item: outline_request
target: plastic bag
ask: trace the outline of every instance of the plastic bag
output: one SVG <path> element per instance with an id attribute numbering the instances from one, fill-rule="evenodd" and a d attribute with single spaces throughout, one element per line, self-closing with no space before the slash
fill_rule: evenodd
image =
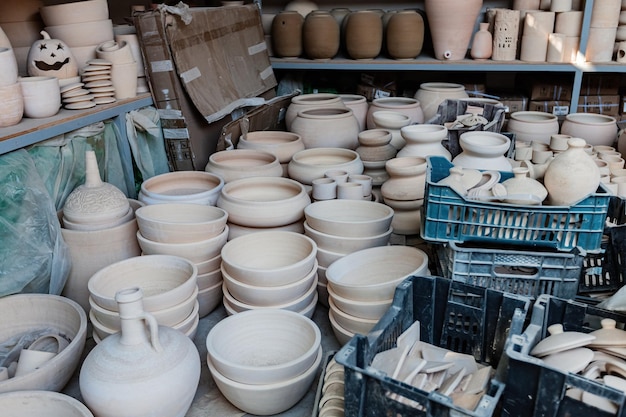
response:
<path id="1" fill-rule="evenodd" d="M 33 159 L 26 150 L 21 149 L 0 156 L 0 297 L 18 293 L 46 293 L 60 295 L 68 277 L 71 265 L 69 249 L 62 238 L 59 221 L 53 201 L 44 184 Z"/>

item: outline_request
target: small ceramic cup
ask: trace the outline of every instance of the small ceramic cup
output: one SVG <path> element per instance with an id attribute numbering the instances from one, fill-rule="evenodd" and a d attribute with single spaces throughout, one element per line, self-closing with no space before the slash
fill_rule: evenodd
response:
<path id="1" fill-rule="evenodd" d="M 553 156 L 553 152 L 550 150 L 535 150 L 533 151 L 532 162 L 535 164 L 542 164 L 548 162 Z"/>
<path id="2" fill-rule="evenodd" d="M 347 182 L 349 173 L 347 171 L 341 170 L 329 170 L 324 173 L 325 177 L 334 179 L 337 183 L 337 184 L 345 182 Z"/>
<path id="3" fill-rule="evenodd" d="M 342 199 L 363 200 L 363 188 L 360 183 L 352 182 L 343 182 L 337 184 L 337 199 Z"/>
<path id="4" fill-rule="evenodd" d="M 617 191 L 616 195 L 623 198 L 626 197 L 626 176 L 622 177 L 615 177 L 611 179 L 611 183 L 613 184 L 617 184 Z"/>
<path id="5" fill-rule="evenodd" d="M 361 174 L 350 174 L 348 177 L 348 182 L 353 183 L 357 183 L 361 185 L 363 193 L 363 197 L 371 197 L 372 189 L 372 179 L 369 175 Z"/>
<path id="6" fill-rule="evenodd" d="M 567 150 L 569 146 L 568 141 L 572 138 L 570 135 L 560 134 L 553 134 L 550 138 L 550 149 L 553 151 L 563 151 Z"/>
<path id="7" fill-rule="evenodd" d="M 337 198 L 337 182 L 332 178 L 325 177 L 321 178 L 318 178 L 312 181 L 312 198 L 318 201 L 327 200 L 331 200 Z"/>

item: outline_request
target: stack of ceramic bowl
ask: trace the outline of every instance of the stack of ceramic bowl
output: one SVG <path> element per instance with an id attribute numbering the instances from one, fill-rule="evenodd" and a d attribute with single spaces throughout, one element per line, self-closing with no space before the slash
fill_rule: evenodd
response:
<path id="1" fill-rule="evenodd" d="M 281 231 L 264 231 L 240 236 L 228 242 L 222 249 L 223 302 L 228 314 L 233 314 L 248 310 L 274 308 L 294 311 L 311 318 L 318 300 L 317 287 L 317 265 L 316 258 L 317 246 L 313 240 L 300 233 Z"/>
<path id="2" fill-rule="evenodd" d="M 323 353 L 320 330 L 312 320 L 294 312 L 278 309 L 249 310 L 226 318 L 214 326 L 209 332 L 206 339 L 207 355 L 207 364 L 213 380 L 224 397 L 243 412 L 256 415 L 272 415 L 281 413 L 289 409 L 301 400 L 310 388 L 322 362 Z"/>
<path id="3" fill-rule="evenodd" d="M 360 200 L 350 200 L 337 199 L 314 202 L 305 208 L 305 234 L 315 241 L 318 247 L 317 254 L 319 282 L 318 287 L 321 302 L 326 305 L 328 297 L 326 275 L 327 268 L 334 262 L 350 253 L 367 248 L 388 245 L 392 232 L 391 222 L 393 217 L 394 210 L 382 203 Z"/>
<path id="4" fill-rule="evenodd" d="M 307 186 L 311 186 L 314 179 L 322 178 L 327 171 L 334 170 L 341 170 L 351 174 L 362 174 L 364 169 L 363 163 L 358 153 L 353 150 L 341 148 L 312 148 L 296 152 L 293 156 L 288 165 L 288 173 L 289 177 Z"/>
<path id="5" fill-rule="evenodd" d="M 123 40 L 119 42 L 114 40 L 110 40 L 100 44 L 96 49 L 96 55 L 97 59 L 107 62 L 110 73 L 112 85 L 114 88 L 116 99 L 123 99 L 135 97 L 137 94 L 137 72 L 138 64 L 134 57 L 129 43 Z"/>
<path id="6" fill-rule="evenodd" d="M 197 269 L 193 263 L 181 257 L 166 255 L 147 255 L 130 258 L 117 262 L 99 270 L 88 281 L 90 311 L 89 318 L 93 326 L 93 338 L 97 342 L 112 334 L 119 332 L 121 327 L 117 304 L 115 300 L 115 294 L 122 289 L 137 287 L 142 289 L 144 294 L 143 302 L 145 311 L 153 315 L 159 324 L 179 330 L 193 339 L 199 323 L 199 311 L 197 279 Z"/>
<path id="7" fill-rule="evenodd" d="M 282 177 L 283 170 L 276 155 L 268 151 L 257 149 L 235 149 L 216 152 L 210 155 L 205 171 L 221 176 L 226 183 L 239 179 L 259 177 Z"/>
<path id="8" fill-rule="evenodd" d="M 183 204 L 172 203 L 168 204 L 156 204 L 142 207 L 135 212 L 139 230 L 142 236 L 152 241 L 175 244 L 181 244 L 201 241 L 214 238 L 224 233 L 226 226 L 228 215 L 225 211 L 217 207 L 197 204 Z M 199 313 L 201 318 L 207 315 L 218 306 L 222 298 L 221 253 L 202 261 L 196 262 L 197 274 Z"/>
<path id="9" fill-rule="evenodd" d="M 347 255 L 330 265 L 325 273 L 328 281 L 329 305 L 329 319 L 337 340 L 343 345 L 356 333 L 367 334 L 387 310 L 392 303 L 396 287 L 406 278 L 413 275 L 420 276 L 429 275 L 428 264 L 428 255 L 423 251 L 414 247 L 394 245 L 392 246 L 376 247 L 360 250 Z"/>
<path id="10" fill-rule="evenodd" d="M 95 58 L 87 61 L 87 66 L 83 67 L 82 71 L 81 80 L 84 84 L 84 88 L 88 90 L 93 99 L 96 104 L 108 104 L 116 101 L 116 90 L 112 80 L 112 62 L 103 59 Z"/>
<path id="11" fill-rule="evenodd" d="M 17 2 L 0 2 L 0 47 L 7 47 L 12 48 L 15 54 L 19 70 L 19 74 L 23 76 L 28 75 L 27 63 L 27 59 L 30 48 L 34 42 L 40 39 L 40 33 L 44 27 L 39 11 L 44 3 L 42 0 L 25 0 Z"/>
<path id="12" fill-rule="evenodd" d="M 277 156 L 283 170 L 283 176 L 288 177 L 288 164 L 291 160 L 293 155 L 297 152 L 305 149 L 301 136 L 291 132 L 279 131 L 257 131 L 241 135 L 237 144 L 237 149 L 254 149 L 267 151 Z"/>
<path id="13" fill-rule="evenodd" d="M 137 86 L 136 93 L 145 93 L 149 92 L 149 89 L 146 77 L 144 63 L 139 40 L 133 25 L 132 33 L 117 33 L 122 31 L 118 28 L 114 27 L 115 39 L 118 43 L 126 42 L 130 47 L 133 57 L 137 64 L 136 66 L 137 70 Z"/>
<path id="14" fill-rule="evenodd" d="M 79 68 L 86 66 L 88 60 L 96 58 L 96 47 L 106 41 L 114 39 L 113 24 L 109 16 L 108 4 L 106 0 L 85 0 L 78 2 L 70 2 L 41 7 L 40 12 L 45 25 L 45 29 L 52 38 L 64 41 L 70 48 Z"/>
<path id="15" fill-rule="evenodd" d="M 244 178 L 231 181 L 224 186 L 217 201 L 217 206 L 227 211 L 230 231 L 229 240 L 254 232 L 277 230 L 303 233 L 304 208 L 312 202 L 303 185 L 291 179 L 282 177 L 257 177 L 255 178 Z"/>
<path id="16" fill-rule="evenodd" d="M 345 370 L 343 366 L 337 363 L 333 356 L 327 364 L 323 372 L 323 379 L 321 379 L 321 385 L 319 401 L 317 405 L 318 409 L 318 416 L 339 417 L 343 417 L 345 413 Z"/>
<path id="17" fill-rule="evenodd" d="M 224 180 L 219 176 L 207 172 L 195 171 L 175 171 L 157 175 L 147 179 L 142 183 L 138 198 L 142 202 L 147 205 L 153 204 L 174 203 L 191 203 L 209 205 L 215 205 L 222 189 L 224 185 Z"/>

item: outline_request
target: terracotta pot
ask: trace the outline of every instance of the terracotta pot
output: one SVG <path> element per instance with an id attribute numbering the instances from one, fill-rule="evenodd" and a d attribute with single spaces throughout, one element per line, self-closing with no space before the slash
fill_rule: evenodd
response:
<path id="1" fill-rule="evenodd" d="M 303 52 L 302 30 L 304 25 L 304 17 L 296 11 L 291 11 L 283 10 L 276 15 L 273 20 L 271 33 L 273 48 L 273 53 L 277 56 L 283 58 L 292 58 L 299 57 Z"/>
<path id="2" fill-rule="evenodd" d="M 561 133 L 575 137 L 584 139 L 587 143 L 593 146 L 602 145 L 613 146 L 617 138 L 618 131 L 615 118 L 611 116 L 588 113 L 571 113 L 566 116 L 561 127 Z"/>
<path id="3" fill-rule="evenodd" d="M 291 125 L 293 121 L 297 116 L 298 112 L 309 108 L 320 107 L 340 107 L 345 105 L 339 95 L 330 93 L 313 93 L 309 94 L 304 94 L 293 97 L 287 109 L 285 116 L 285 122 L 287 130 L 291 131 Z"/>
<path id="4" fill-rule="evenodd" d="M 361 10 L 352 12 L 346 17 L 345 36 L 346 49 L 349 56 L 353 59 L 372 59 L 378 56 L 381 52 L 383 39 L 383 25 L 381 17 L 378 13 L 370 10 Z"/>
<path id="5" fill-rule="evenodd" d="M 225 183 L 239 179 L 262 176 L 273 177 L 282 177 L 283 171 L 276 155 L 266 151 L 251 149 L 235 149 L 216 152 L 210 155 L 209 160 L 205 168 L 205 172 L 210 172 L 223 178 Z"/>
<path id="6" fill-rule="evenodd" d="M 447 99 L 453 99 L 468 98 L 468 96 L 463 85 L 459 84 L 442 82 L 428 82 L 420 84 L 420 87 L 413 98 L 417 99 L 420 103 L 424 114 L 424 120 L 427 122 L 436 115 L 440 104 Z"/>
<path id="7" fill-rule="evenodd" d="M 360 95 L 350 94 L 340 94 L 341 99 L 345 106 L 353 111 L 353 115 L 357 120 L 359 124 L 359 130 L 360 132 L 366 129 L 366 122 L 369 104 L 366 97 Z"/>
<path id="8" fill-rule="evenodd" d="M 421 103 L 417 98 L 401 97 L 384 97 L 382 98 L 375 98 L 371 103 L 368 110 L 366 120 L 368 129 L 376 128 L 377 126 L 373 118 L 373 113 L 381 110 L 398 112 L 409 116 L 409 124 L 420 123 L 424 123 L 425 116 L 422 107 Z"/>
<path id="9" fill-rule="evenodd" d="M 453 165 L 471 169 L 488 170 L 511 172 L 513 168 L 505 155 L 509 150 L 511 142 L 508 137 L 499 133 L 478 131 L 476 132 L 466 132 L 460 135 L 459 139 L 459 143 L 463 151 L 452 160 Z"/>
<path id="10" fill-rule="evenodd" d="M 415 10 L 403 10 L 392 14 L 387 24 L 385 33 L 386 37 L 386 49 L 391 58 L 398 59 L 414 59 L 421 53 L 424 40 L 424 21 L 421 15 Z"/>
<path id="11" fill-rule="evenodd" d="M 482 0 L 468 0 L 460 2 L 453 0 L 425 0 L 425 10 L 427 17 L 435 51 L 435 58 L 442 60 L 460 60 L 465 58 L 468 49 L 475 24 L 482 6 Z"/>
<path id="12" fill-rule="evenodd" d="M 479 27 L 479 31 L 474 34 L 474 36 L 470 52 L 470 56 L 474 59 L 483 60 L 491 58 L 492 53 L 493 49 L 493 37 L 489 29 L 490 23 L 480 23 Z"/>
<path id="13" fill-rule="evenodd" d="M 291 127 L 291 131 L 301 136 L 306 148 L 321 148 L 334 147 L 350 149 L 355 149 L 358 145 L 358 138 L 359 128 L 358 123 L 351 110 L 344 107 L 320 107 L 301 110 L 293 121 Z"/>
<path id="14" fill-rule="evenodd" d="M 338 53 L 340 45 L 340 28 L 335 19 L 329 12 L 317 10 L 307 15 L 303 25 L 303 49 L 305 54 L 312 59 L 331 59 Z"/>

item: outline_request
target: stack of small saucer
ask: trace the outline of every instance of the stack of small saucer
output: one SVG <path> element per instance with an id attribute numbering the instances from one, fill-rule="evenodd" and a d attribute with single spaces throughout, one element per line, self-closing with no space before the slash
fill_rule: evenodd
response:
<path id="1" fill-rule="evenodd" d="M 84 83 L 80 82 L 72 83 L 60 88 L 62 102 L 64 108 L 71 110 L 86 109 L 91 108 L 96 106 L 96 104 L 93 100 L 94 98 L 88 89 L 84 88 Z"/>
<path id="2" fill-rule="evenodd" d="M 93 97 L 93 101 L 97 104 L 107 104 L 115 102 L 115 89 L 111 80 L 111 74 L 112 62 L 102 59 L 92 59 L 87 62 L 87 66 L 83 68 L 81 73 L 82 81 Z"/>

